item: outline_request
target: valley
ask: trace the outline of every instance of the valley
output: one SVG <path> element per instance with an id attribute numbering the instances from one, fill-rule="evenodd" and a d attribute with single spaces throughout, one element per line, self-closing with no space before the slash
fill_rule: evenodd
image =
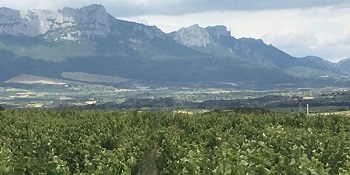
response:
<path id="1" fill-rule="evenodd" d="M 247 174 L 272 175 L 291 174 L 350 175 L 350 30 L 349 19 L 350 3 L 343 1 L 315 0 L 311 1 L 258 1 L 254 0 L 200 1 L 123 0 L 115 1 L 102 0 L 95 4 L 87 5 L 90 1 L 58 1 L 30 0 L 13 2 L 0 0 L 0 174 L 110 174 L 133 175 L 180 174 L 196 175 L 200 174 Z"/>
<path id="2" fill-rule="evenodd" d="M 65 7 L 56 11 L 48 10 L 18 10 L 7 8 L 0 8 L 0 37 L 0 82 L 1 88 L 0 105 L 7 108 L 92 109 L 164 109 L 215 110 L 239 107 L 260 108 L 281 112 L 294 112 L 303 111 L 306 104 L 310 104 L 312 112 L 329 112 L 349 109 L 347 91 L 350 86 L 350 78 L 349 59 L 345 58 L 335 63 L 316 56 L 295 57 L 272 45 L 265 43 L 262 39 L 246 37 L 235 38 L 227 26 L 217 25 L 205 27 L 195 24 L 167 33 L 157 27 L 135 22 L 118 19 L 107 12 L 103 5 L 93 4 L 77 8 Z"/>
<path id="3" fill-rule="evenodd" d="M 131 81 L 120 82 L 116 84 L 108 83 L 95 83 L 69 80 L 59 79 L 55 79 L 26 75 L 21 76 L 11 79 L 2 84 L 0 90 L 0 106 L 11 109 L 77 109 L 81 110 L 92 109 L 115 110 L 144 110 L 148 109 L 152 110 L 161 109 L 172 111 L 179 111 L 196 112 L 212 110 L 223 110 L 239 108 L 259 108 L 276 112 L 291 113 L 306 112 L 306 104 L 310 105 L 310 113 L 319 113 L 345 111 L 349 110 L 350 106 L 350 88 L 341 87 L 309 88 L 292 88 L 257 90 L 241 89 L 235 83 L 219 82 L 173 85 L 151 84 L 144 84 Z M 119 80 L 122 78 L 112 77 L 108 77 L 108 80 Z"/>

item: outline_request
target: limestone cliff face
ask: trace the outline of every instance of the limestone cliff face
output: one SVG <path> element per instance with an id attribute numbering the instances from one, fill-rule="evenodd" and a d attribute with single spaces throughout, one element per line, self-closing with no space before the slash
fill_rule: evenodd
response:
<path id="1" fill-rule="evenodd" d="M 210 26 L 205 28 L 208 33 L 214 38 L 214 37 L 216 38 L 220 38 L 222 36 L 226 36 L 231 37 L 231 32 L 229 31 L 228 30 L 226 26 L 220 25 L 216 25 L 218 26 Z"/>
<path id="2" fill-rule="evenodd" d="M 179 43 L 189 47 L 192 46 L 202 47 L 206 47 L 207 45 L 215 43 L 215 40 L 220 38 L 222 36 L 231 36 L 231 32 L 227 30 L 226 26 L 214 26 L 205 28 L 201 27 L 197 24 L 192 25 L 186 28 L 185 27 L 175 32 L 174 36 L 174 40 L 175 40 Z"/>
<path id="3" fill-rule="evenodd" d="M 25 36 L 32 37 L 43 36 L 55 40 L 76 40 L 82 37 L 106 37 L 111 32 L 110 25 L 110 18 L 112 18 L 106 11 L 102 5 L 93 5 L 87 6 L 79 9 L 75 9 L 66 7 L 61 10 L 54 11 L 44 10 L 26 10 L 24 11 L 14 10 L 7 8 L 0 8 L 0 34 L 4 35 Z"/>
<path id="4" fill-rule="evenodd" d="M 179 43 L 189 47 L 190 46 L 206 47 L 208 45 L 212 43 L 212 40 L 209 34 L 205 29 L 196 24 L 193 25 L 186 28 L 182 28 L 175 33 L 174 40 L 175 40 Z"/>

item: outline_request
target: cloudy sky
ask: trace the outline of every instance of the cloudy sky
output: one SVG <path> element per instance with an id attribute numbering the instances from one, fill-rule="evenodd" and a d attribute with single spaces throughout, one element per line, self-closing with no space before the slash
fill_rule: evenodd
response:
<path id="1" fill-rule="evenodd" d="M 234 37 L 238 38 L 243 37 L 250 37 L 263 39 L 265 43 L 273 45 L 285 51 L 293 56 L 300 57 L 311 55 L 318 56 L 336 63 L 339 59 L 350 57 L 350 0 L 295 0 L 291 1 L 283 0 L 73 0 L 61 0 L 57 1 L 49 0 L 25 0 L 21 1 L 7 0 L 0 0 L 0 6 L 23 10 L 28 9 L 49 9 L 53 10 L 60 9 L 66 6 L 77 8 L 94 3 L 104 5 L 109 13 L 117 18 L 129 20 L 151 25 L 155 25 L 167 33 L 196 23 L 204 27 L 216 25 L 226 25 Z"/>

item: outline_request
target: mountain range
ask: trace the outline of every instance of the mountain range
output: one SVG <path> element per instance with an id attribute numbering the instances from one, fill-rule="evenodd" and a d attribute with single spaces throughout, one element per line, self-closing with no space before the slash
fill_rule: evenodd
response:
<path id="1" fill-rule="evenodd" d="M 261 39 L 247 38 L 234 38 L 224 25 L 210 26 L 205 28 L 195 24 L 170 33 L 165 33 L 155 26 L 151 26 L 117 19 L 106 12 L 105 8 L 101 5 L 94 4 L 77 9 L 66 7 L 61 10 L 54 11 L 44 10 L 30 10 L 22 11 L 5 8 L 0 8 L 0 82 L 25 74 L 52 78 L 67 79 L 67 75 L 84 75 L 84 78 L 76 77 L 81 81 L 88 79 L 87 75 L 120 77 L 122 79 L 145 83 L 170 84 L 206 84 L 215 82 L 222 85 L 232 83 L 243 88 L 254 88 L 305 87 L 345 86 L 350 84 L 350 59 L 345 59 L 337 63 L 332 63 L 321 58 L 313 56 L 308 56 L 301 58 L 296 58 L 271 45 L 267 45 Z"/>

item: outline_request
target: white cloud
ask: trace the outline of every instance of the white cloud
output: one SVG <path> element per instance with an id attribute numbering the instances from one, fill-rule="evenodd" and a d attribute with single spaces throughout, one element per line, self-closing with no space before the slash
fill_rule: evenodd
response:
<path id="1" fill-rule="evenodd" d="M 288 49 L 296 49 L 307 48 L 312 49 L 318 47 L 319 43 L 316 37 L 309 31 L 295 31 L 297 32 L 279 33 L 273 33 L 267 34 L 262 36 L 262 38 L 265 42 L 270 43 L 276 45 L 281 48 Z"/>
<path id="2" fill-rule="evenodd" d="M 342 58 L 350 56 L 350 49 L 347 47 L 350 42 L 350 26 L 348 21 L 350 18 L 350 8 L 336 8 L 329 6 L 330 7 L 301 9 L 272 10 L 256 11 L 214 11 L 181 15 L 174 16 L 146 15 L 137 17 L 151 25 L 156 25 L 166 32 L 170 32 L 178 29 L 184 26 L 189 26 L 196 23 L 204 27 L 208 26 L 221 24 L 225 25 L 230 29 L 232 34 L 237 38 L 242 37 L 251 37 L 263 39 L 266 43 L 271 44 L 285 51 L 293 56 L 301 57 L 309 55 L 313 55 L 321 57 L 334 62 Z M 127 18 L 125 19 L 140 21 L 134 18 Z"/>
<path id="3" fill-rule="evenodd" d="M 350 22 L 348 26 L 347 24 L 343 29 L 342 31 L 336 33 L 332 33 L 332 35 L 328 36 L 325 41 L 325 43 L 328 43 L 328 45 L 350 45 Z"/>

